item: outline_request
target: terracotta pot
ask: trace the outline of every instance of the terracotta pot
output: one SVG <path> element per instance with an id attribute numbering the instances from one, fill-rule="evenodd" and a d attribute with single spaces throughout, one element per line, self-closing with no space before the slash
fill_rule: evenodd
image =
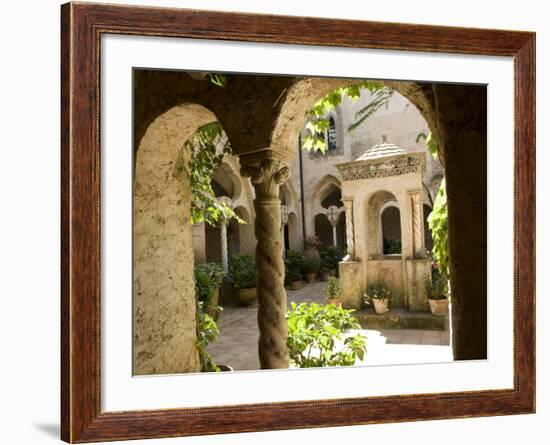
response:
<path id="1" fill-rule="evenodd" d="M 305 276 L 307 283 L 309 283 L 310 284 L 315 282 L 317 275 L 317 273 L 313 272 L 309 273 L 306 273 Z"/>
<path id="2" fill-rule="evenodd" d="M 303 281 L 301 280 L 297 281 L 293 281 L 289 283 L 289 288 L 292 290 L 298 290 L 302 288 L 303 286 Z"/>
<path id="3" fill-rule="evenodd" d="M 242 289 L 236 289 L 236 294 L 237 298 L 241 304 L 245 306 L 249 306 L 255 303 L 257 297 L 256 294 L 256 287 L 252 288 Z"/>
<path id="4" fill-rule="evenodd" d="M 316 247 L 309 247 L 304 249 L 303 254 L 305 258 L 315 258 L 320 260 L 320 254 Z"/>
<path id="5" fill-rule="evenodd" d="M 342 304 L 340 299 L 336 298 L 332 299 L 327 299 L 327 304 L 333 304 L 333 305 L 341 307 Z"/>
<path id="6" fill-rule="evenodd" d="M 446 299 L 441 299 L 435 300 L 429 299 L 429 303 L 431 311 L 431 312 L 434 316 L 441 317 L 445 316 L 447 311 L 448 304 L 448 300 Z"/>
<path id="7" fill-rule="evenodd" d="M 322 281 L 327 282 L 330 278 L 332 276 L 330 271 L 326 271 L 328 272 L 323 272 L 321 273 Z"/>
<path id="8" fill-rule="evenodd" d="M 388 299 L 381 299 L 373 298 L 372 300 L 374 303 L 374 305 L 376 313 L 381 315 L 386 313 L 389 311 L 388 306 Z"/>

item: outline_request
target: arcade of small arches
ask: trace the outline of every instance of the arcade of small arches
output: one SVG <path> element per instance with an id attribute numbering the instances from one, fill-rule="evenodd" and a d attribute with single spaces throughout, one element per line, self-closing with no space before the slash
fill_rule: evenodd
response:
<path id="1" fill-rule="evenodd" d="M 426 310 L 426 296 L 420 284 L 430 274 L 430 261 L 426 254 L 425 209 L 430 208 L 422 178 L 426 170 L 426 153 L 398 151 L 382 158 L 385 142 L 374 145 L 372 155 L 334 164 L 341 178 L 326 174 L 316 185 L 316 192 L 302 198 L 304 184 L 296 184 L 297 141 L 306 122 L 308 110 L 319 98 L 351 81 L 342 79 L 248 76 L 237 77 L 224 88 L 213 88 L 205 79 L 183 73 L 135 70 L 135 112 L 134 253 L 134 373 L 141 374 L 194 372 L 200 368 L 196 354 L 195 301 L 192 269 L 195 261 L 220 261 L 227 267 L 228 258 L 235 252 L 255 253 L 258 276 L 257 287 L 258 301 L 259 353 L 261 368 L 288 368 L 289 362 L 286 339 L 284 272 L 283 257 L 274 252 L 300 248 L 304 237 L 317 233 L 323 244 L 346 246 L 348 255 L 340 265 L 346 307 L 356 307 L 369 280 L 385 280 L 400 298 L 397 303 L 412 310 Z M 454 223 L 470 234 L 467 252 L 451 239 L 451 258 L 463 266 L 456 270 L 451 263 L 454 304 L 454 332 L 461 332 L 453 341 L 455 358 L 481 358 L 486 352 L 481 341 L 486 333 L 482 311 L 473 310 L 471 301 L 479 292 L 461 293 L 479 286 L 478 262 L 461 261 L 474 256 L 481 245 L 478 230 L 457 211 L 459 205 L 470 205 L 470 214 L 483 211 L 482 193 L 471 192 L 482 188 L 484 172 L 463 185 L 464 168 L 477 173 L 484 164 L 474 155 L 457 162 L 457 154 L 467 141 L 471 148 L 485 143 L 483 130 L 471 116 L 485 113 L 483 95 L 457 86 L 388 82 L 417 108 L 438 141 L 447 180 L 451 231 Z M 201 125 L 217 120 L 222 124 L 233 149 L 212 180 L 217 198 L 229 203 L 245 224 L 232 223 L 216 227 L 189 224 L 190 180 L 174 168 L 177 163 L 190 157 L 181 147 Z M 337 119 L 328 129 L 329 151 L 338 151 Z M 446 118 L 446 106 L 454 122 L 451 126 Z M 392 240 L 392 254 L 384 243 Z M 455 128 L 470 128 L 463 135 Z"/>

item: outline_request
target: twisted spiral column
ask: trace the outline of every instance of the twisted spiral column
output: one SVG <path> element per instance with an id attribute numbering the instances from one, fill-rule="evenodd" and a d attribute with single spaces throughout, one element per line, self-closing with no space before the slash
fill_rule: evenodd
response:
<path id="1" fill-rule="evenodd" d="M 288 178 L 288 167 L 276 158 L 264 157 L 258 163 L 244 164 L 241 170 L 242 175 L 250 177 L 255 189 L 256 197 L 254 204 L 256 214 L 255 225 L 255 233 L 257 241 L 256 254 L 259 339 L 259 357 L 261 369 L 269 369 L 288 368 L 290 364 L 289 353 L 286 345 L 288 334 L 287 322 L 285 318 L 286 306 L 286 293 L 284 287 L 284 265 L 282 256 L 281 213 L 279 194 L 279 185 Z"/>
<path id="2" fill-rule="evenodd" d="M 409 193 L 411 198 L 412 209 L 413 235 L 413 250 L 415 258 L 420 258 L 424 257 L 423 234 L 423 224 L 421 215 L 420 198 L 420 191 L 414 191 Z"/>
<path id="3" fill-rule="evenodd" d="M 353 200 L 349 199 L 346 199 L 341 201 L 343 201 L 345 209 L 346 223 L 346 235 L 347 249 L 348 259 L 352 261 L 355 259 L 354 229 L 353 212 Z"/>

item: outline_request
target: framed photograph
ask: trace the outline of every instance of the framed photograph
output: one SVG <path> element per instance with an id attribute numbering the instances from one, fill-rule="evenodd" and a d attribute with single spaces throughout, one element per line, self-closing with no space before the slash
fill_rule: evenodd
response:
<path id="1" fill-rule="evenodd" d="M 68 3 L 62 6 L 62 179 L 61 310 L 62 314 L 61 439 L 71 443 L 530 413 L 535 411 L 535 33 L 525 32 L 97 4 Z"/>

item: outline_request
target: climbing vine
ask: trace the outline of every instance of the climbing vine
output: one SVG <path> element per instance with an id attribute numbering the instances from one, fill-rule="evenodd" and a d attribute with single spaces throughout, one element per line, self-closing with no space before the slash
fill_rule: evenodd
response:
<path id="1" fill-rule="evenodd" d="M 436 263 L 442 278 L 441 280 L 444 293 L 448 292 L 449 266 L 448 213 L 445 179 L 443 178 L 436 196 L 431 213 L 428 218 L 428 225 L 432 235 L 433 245 L 431 254 Z M 430 153 L 434 159 L 438 159 L 438 146 L 436 141 L 431 132 L 427 135 L 421 132 L 417 137 L 416 142 L 423 138 L 427 145 Z"/>
<path id="2" fill-rule="evenodd" d="M 243 222 L 235 213 L 232 208 L 216 199 L 211 181 L 217 169 L 221 166 L 224 156 L 232 152 L 222 127 L 218 120 L 200 126 L 191 138 L 185 142 L 184 148 L 192 153 L 190 160 L 187 167 L 190 181 L 192 195 L 191 204 L 191 224 L 205 222 L 210 225 L 216 225 L 234 218 L 238 221 Z M 185 167 L 181 159 L 175 167 L 181 172 Z"/>

